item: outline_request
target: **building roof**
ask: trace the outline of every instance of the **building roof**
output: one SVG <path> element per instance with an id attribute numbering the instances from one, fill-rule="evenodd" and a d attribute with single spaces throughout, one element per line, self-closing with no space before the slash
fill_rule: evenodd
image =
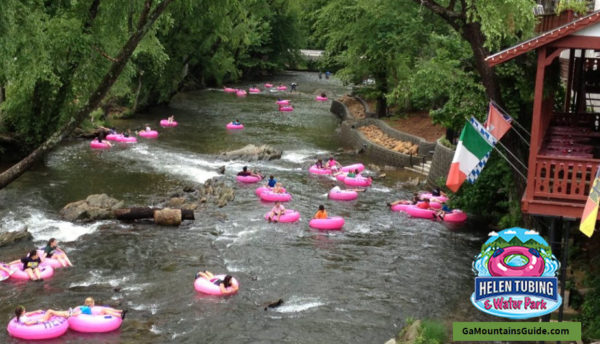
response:
<path id="1" fill-rule="evenodd" d="M 583 30 L 600 23 L 600 11 L 596 11 L 592 13 L 549 31 L 509 48 L 489 56 L 485 60 L 491 67 L 507 61 L 525 53 L 558 40 L 572 34 L 587 36 L 600 36 L 600 30 Z"/>

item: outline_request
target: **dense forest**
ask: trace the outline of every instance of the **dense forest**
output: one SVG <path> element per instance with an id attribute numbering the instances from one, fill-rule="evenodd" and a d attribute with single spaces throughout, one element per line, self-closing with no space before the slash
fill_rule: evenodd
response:
<path id="1" fill-rule="evenodd" d="M 450 139 L 461 128 L 466 116 L 486 117 L 488 99 L 493 99 L 526 127 L 531 113 L 535 60 L 534 54 L 527 54 L 492 70 L 482 60 L 494 52 L 532 36 L 535 23 L 533 0 L 305 0 L 233 0 L 211 1 L 175 0 L 138 0 L 118 1 L 96 0 L 2 0 L 0 5 L 0 157 L 4 162 L 11 156 L 32 158 L 21 165 L 0 175 L 0 188 L 14 180 L 32 163 L 78 127 L 102 124 L 109 115 L 127 116 L 149 106 L 166 102 L 178 91 L 228 84 L 243 79 L 253 79 L 287 69 L 303 68 L 328 69 L 345 82 L 354 84 L 359 95 L 376 100 L 378 117 L 418 110 L 429 111 L 433 121 L 447 127 Z M 519 201 L 525 183 L 500 157 L 493 155 L 477 184 L 464 186 L 453 200 L 456 207 L 494 219 L 500 227 L 522 223 Z M 302 60 L 298 49 L 325 49 L 325 56 L 315 65 Z M 525 162 L 527 153 L 515 138 L 508 135 L 505 144 Z M 600 323 L 595 311 L 600 305 L 587 305 L 584 318 L 588 322 Z"/>

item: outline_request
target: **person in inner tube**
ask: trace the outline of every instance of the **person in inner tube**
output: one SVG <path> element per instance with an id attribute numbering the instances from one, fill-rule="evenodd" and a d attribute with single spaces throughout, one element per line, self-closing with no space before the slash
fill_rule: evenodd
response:
<path id="1" fill-rule="evenodd" d="M 236 174 L 239 176 L 253 176 L 261 178 L 262 177 L 260 174 L 253 172 L 255 171 L 250 170 L 249 171 L 247 166 L 244 166 L 241 171 Z"/>
<path id="2" fill-rule="evenodd" d="M 196 278 L 203 278 L 209 281 L 215 285 L 219 286 L 221 293 L 226 295 L 234 293 L 238 290 L 238 286 L 231 283 L 232 275 L 226 275 L 222 280 L 216 277 L 210 272 L 205 270 L 206 271 L 201 271 L 196 274 Z"/>

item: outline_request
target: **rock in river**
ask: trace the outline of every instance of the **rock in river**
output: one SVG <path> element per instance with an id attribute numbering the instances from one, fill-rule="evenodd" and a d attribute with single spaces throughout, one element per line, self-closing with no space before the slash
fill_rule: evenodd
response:
<path id="1" fill-rule="evenodd" d="M 281 158 L 282 151 L 276 149 L 268 145 L 254 146 L 256 145 L 250 144 L 244 147 L 237 150 L 222 153 L 218 156 L 224 159 L 236 159 L 248 161 L 268 160 L 272 160 Z"/>

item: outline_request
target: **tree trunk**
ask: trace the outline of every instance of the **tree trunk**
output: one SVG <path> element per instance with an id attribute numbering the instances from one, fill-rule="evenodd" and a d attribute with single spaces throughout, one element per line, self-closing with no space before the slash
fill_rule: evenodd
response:
<path id="1" fill-rule="evenodd" d="M 380 72 L 376 74 L 375 80 L 377 88 L 380 94 L 377 96 L 375 113 L 377 118 L 381 118 L 387 116 L 387 100 L 385 95 L 388 91 L 387 79 L 387 75 L 385 71 L 384 72 Z"/>
<path id="2" fill-rule="evenodd" d="M 182 221 L 182 215 L 180 209 L 173 209 L 165 208 L 165 209 L 154 211 L 154 220 L 155 224 L 166 226 L 179 226 Z"/>
<path id="3" fill-rule="evenodd" d="M 160 211 L 164 209 L 160 208 L 140 207 L 133 207 L 131 208 L 123 208 L 114 210 L 114 214 L 116 219 L 123 221 L 132 221 L 140 219 L 145 219 L 154 218 L 155 211 Z M 193 210 L 185 209 L 173 209 L 176 210 L 180 210 L 182 220 L 194 220 L 195 218 Z"/>
<path id="4" fill-rule="evenodd" d="M 385 95 L 381 95 L 377 97 L 376 108 L 376 112 L 375 110 L 376 116 L 377 118 L 381 118 L 386 116 L 387 114 L 387 101 Z"/>
<path id="5" fill-rule="evenodd" d="M 491 53 L 484 47 L 485 38 L 481 30 L 481 25 L 475 21 L 462 26 L 461 36 L 470 44 L 474 57 L 475 66 L 481 78 L 481 83 L 484 85 L 488 98 L 494 101 L 501 106 L 503 106 L 500 90 L 494 69 L 485 62 L 485 58 Z"/>
<path id="6" fill-rule="evenodd" d="M 26 157 L 0 174 L 0 189 L 5 187 L 21 175 L 46 153 L 51 150 L 74 130 L 89 114 L 92 111 L 98 107 L 114 83 L 122 72 L 136 47 L 158 18 L 173 0 L 163 0 L 150 14 L 151 0 L 146 0 L 145 7 L 140 16 L 136 30 L 121 49 L 117 57 L 94 92 L 90 96 L 85 106 L 78 111 L 65 125 L 54 133 L 49 138 Z"/>

